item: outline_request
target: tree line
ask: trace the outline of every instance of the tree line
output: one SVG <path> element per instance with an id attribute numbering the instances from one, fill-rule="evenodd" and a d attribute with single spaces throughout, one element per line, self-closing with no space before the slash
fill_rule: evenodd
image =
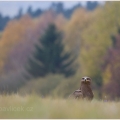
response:
<path id="1" fill-rule="evenodd" d="M 19 19 L 23 16 L 23 15 L 28 14 L 33 18 L 39 17 L 42 13 L 43 13 L 47 10 L 41 10 L 43 9 L 39 8 L 34 11 L 33 11 L 31 6 L 29 6 L 26 12 L 26 13 L 23 14 L 23 12 L 22 8 L 19 9 L 17 15 L 16 15 L 12 18 L 9 17 L 11 16 L 2 16 L 2 13 L 0 13 L 0 31 L 3 31 L 7 24 L 10 20 Z M 64 7 L 63 2 L 54 3 L 53 1 L 48 9 L 48 10 L 51 9 L 56 10 L 54 11 L 58 14 L 62 13 L 60 14 L 63 14 L 66 18 L 70 18 L 73 12 L 78 8 L 83 8 L 83 6 L 79 3 L 71 8 L 69 9 L 64 9 Z M 97 2 L 93 2 L 87 1 L 85 9 L 87 9 L 89 11 L 93 10 L 99 6 L 99 3 Z"/>

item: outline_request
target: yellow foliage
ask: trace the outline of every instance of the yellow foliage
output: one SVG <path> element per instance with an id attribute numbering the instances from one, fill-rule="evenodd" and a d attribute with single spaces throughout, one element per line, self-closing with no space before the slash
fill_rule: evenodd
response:
<path id="1" fill-rule="evenodd" d="M 66 24 L 65 28 L 64 32 L 65 30 L 65 36 L 64 40 L 65 38 L 65 43 L 70 47 L 68 48 L 75 50 L 75 52 L 78 48 L 78 51 L 81 45 L 82 47 L 82 37 L 81 39 L 82 32 L 90 22 L 90 13 L 89 13 L 84 9 L 77 9 L 73 14 L 69 22 Z"/>
<path id="2" fill-rule="evenodd" d="M 80 73 L 84 76 L 89 76 L 93 77 L 98 75 L 102 76 L 101 65 L 104 64 L 104 60 L 103 59 L 108 49 L 111 45 L 111 35 L 116 33 L 117 31 L 118 26 L 120 23 L 120 15 L 119 17 L 120 9 L 120 2 L 107 2 L 105 6 L 103 7 L 99 7 L 95 10 L 91 12 L 89 12 L 84 9 L 76 9 L 71 18 L 66 24 L 64 28 L 65 35 L 64 42 L 67 45 L 66 50 L 70 50 L 72 51 L 79 56 L 77 60 L 79 64 L 80 67 L 79 67 L 77 75 L 79 76 L 79 72 Z"/>
<path id="3" fill-rule="evenodd" d="M 83 30 L 82 35 L 82 39 L 84 40 L 84 44 L 85 45 L 81 46 L 80 53 L 80 59 L 81 67 L 83 74 L 86 74 L 91 76 L 95 76 L 96 72 L 96 71 L 100 71 L 101 67 L 102 64 L 104 63 L 103 58 L 105 55 L 107 50 L 111 45 L 111 40 L 110 36 L 115 33 L 116 33 L 117 29 L 120 19 L 119 15 L 120 3 L 116 2 L 111 2 L 113 3 L 107 3 L 104 8 L 99 8 L 95 10 L 92 14 L 93 14 L 93 16 L 91 24 Z"/>
<path id="4" fill-rule="evenodd" d="M 106 69 L 103 73 L 103 84 L 105 85 L 109 83 L 110 82 L 111 76 L 110 66 L 109 64 L 106 68 Z"/>

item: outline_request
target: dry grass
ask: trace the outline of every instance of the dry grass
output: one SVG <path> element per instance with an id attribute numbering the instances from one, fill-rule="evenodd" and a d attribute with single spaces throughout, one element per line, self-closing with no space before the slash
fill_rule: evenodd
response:
<path id="1" fill-rule="evenodd" d="M 120 110 L 120 102 L 105 102 L 94 100 L 92 102 L 75 100 L 67 99 L 53 99 L 49 97 L 50 98 L 41 98 L 36 95 L 24 96 L 24 97 L 17 95 L 9 95 L 11 96 L 5 95 L 7 96 L 0 96 L 0 118 L 57 118 L 67 118 L 71 119 L 74 118 L 92 118 L 90 119 L 99 118 L 109 118 L 107 119 L 114 118 L 120 118 L 119 112 Z"/>

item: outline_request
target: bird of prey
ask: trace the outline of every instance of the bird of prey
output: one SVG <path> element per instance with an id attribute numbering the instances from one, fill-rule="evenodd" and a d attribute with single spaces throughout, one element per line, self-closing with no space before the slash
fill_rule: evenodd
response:
<path id="1" fill-rule="evenodd" d="M 94 96 L 91 88 L 91 78 L 89 77 L 83 77 L 81 81 L 80 89 L 83 95 L 83 98 L 86 98 L 88 100 L 92 100 Z"/>
<path id="2" fill-rule="evenodd" d="M 74 91 L 70 96 L 72 96 L 76 99 L 83 99 L 92 100 L 94 96 L 91 88 L 91 78 L 89 77 L 83 77 L 81 81 L 81 84 L 79 89 Z"/>
<path id="3" fill-rule="evenodd" d="M 83 97 L 82 93 L 80 89 L 76 90 L 68 97 L 74 97 L 75 99 L 79 99 L 83 98 Z"/>

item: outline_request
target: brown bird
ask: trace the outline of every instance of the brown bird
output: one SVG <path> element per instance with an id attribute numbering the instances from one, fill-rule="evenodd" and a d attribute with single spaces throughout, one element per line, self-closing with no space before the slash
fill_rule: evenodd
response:
<path id="1" fill-rule="evenodd" d="M 74 97 L 75 99 L 79 99 L 83 98 L 83 95 L 80 89 L 76 90 L 68 97 Z"/>
<path id="2" fill-rule="evenodd" d="M 92 100 L 94 96 L 91 88 L 91 78 L 89 77 L 83 77 L 81 81 L 81 84 L 80 89 L 83 95 L 83 99 L 84 98 L 88 100 Z"/>
<path id="3" fill-rule="evenodd" d="M 74 91 L 69 97 L 71 97 L 71 96 L 75 98 L 76 99 L 84 99 L 84 98 L 88 100 L 92 100 L 94 96 L 91 88 L 91 78 L 89 77 L 83 77 L 81 81 L 81 84 L 79 89 Z"/>

